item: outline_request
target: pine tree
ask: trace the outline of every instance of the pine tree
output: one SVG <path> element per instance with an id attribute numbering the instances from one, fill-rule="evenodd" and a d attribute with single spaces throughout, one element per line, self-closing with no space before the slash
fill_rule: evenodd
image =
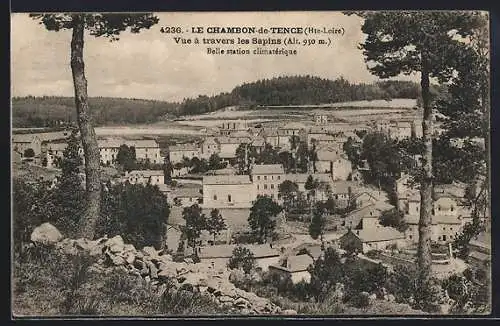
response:
<path id="1" fill-rule="evenodd" d="M 210 234 L 213 235 L 213 244 L 215 244 L 216 240 L 216 236 L 223 230 L 227 229 L 227 227 L 223 217 L 222 216 L 219 210 L 215 208 L 211 210 L 210 215 L 206 222 L 206 227 Z"/>
<path id="2" fill-rule="evenodd" d="M 80 175 L 80 168 L 82 160 L 79 154 L 79 140 L 77 137 L 77 130 L 73 129 L 67 141 L 67 146 L 63 153 L 63 157 L 60 164 L 61 168 L 61 175 L 53 196 L 56 207 L 56 218 L 55 222 L 57 227 L 62 230 L 68 235 L 76 235 L 78 230 L 78 224 L 85 209 L 85 191 L 83 185 L 83 181 Z"/>

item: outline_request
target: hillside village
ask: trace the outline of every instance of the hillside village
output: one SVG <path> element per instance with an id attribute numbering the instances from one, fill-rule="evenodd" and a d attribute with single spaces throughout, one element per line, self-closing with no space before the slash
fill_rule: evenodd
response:
<path id="1" fill-rule="evenodd" d="M 102 170 L 119 168 L 118 155 L 122 148 L 135 148 L 135 160 L 143 164 L 136 170 L 116 170 L 106 180 L 112 183 L 153 184 L 166 196 L 171 210 L 168 221 L 167 248 L 177 250 L 181 237 L 182 213 L 185 208 L 198 205 L 207 217 L 214 208 L 221 213 L 227 227 L 213 238 L 204 231 L 201 235 L 198 255 L 202 262 L 225 265 L 238 245 L 238 238 L 250 231 L 247 220 L 252 207 L 262 195 L 288 208 L 277 217 L 277 235 L 267 240 L 265 244 L 248 244 L 262 269 L 286 274 L 296 283 L 309 280 L 308 266 L 319 256 L 326 245 L 341 251 L 353 250 L 368 261 L 378 261 L 390 266 L 394 263 L 414 263 L 418 233 L 420 198 L 419 190 L 407 182 L 410 176 L 402 174 L 396 183 L 397 203 L 390 203 L 389 195 L 380 188 L 364 182 L 363 175 L 370 167 L 365 163 L 358 167 L 348 159 L 344 145 L 349 139 L 359 143 L 366 132 L 381 132 L 396 140 L 422 137 L 421 124 L 416 121 L 391 121 L 377 120 L 372 123 L 340 123 L 330 121 L 331 117 L 325 114 L 314 114 L 307 120 L 253 124 L 243 120 L 223 122 L 218 128 L 208 128 L 200 141 L 176 144 L 163 149 L 155 139 L 98 139 Z M 489 260 L 489 243 L 480 241 L 488 238 L 487 234 L 479 237 L 470 253 L 470 259 L 465 262 L 455 257 L 450 245 L 466 224 L 472 220 L 470 207 L 464 204 L 465 184 L 455 183 L 435 186 L 432 222 L 432 242 L 438 249 L 433 255 L 433 271 L 442 278 L 464 269 L 470 264 L 486 265 Z M 12 153 L 15 166 L 29 166 L 48 171 L 47 177 L 57 183 L 58 163 L 62 160 L 69 130 L 43 133 L 14 134 L 12 138 Z M 325 230 L 321 235 L 321 241 L 312 239 L 306 231 L 312 217 L 312 207 L 298 207 L 304 203 L 330 202 L 336 209 L 324 212 Z M 395 207 L 404 214 L 405 230 L 380 225 L 381 215 Z M 292 196 L 292 206 L 281 186 L 286 180 L 298 186 Z M 294 163 L 284 165 L 279 158 L 288 155 Z M 301 146 L 314 153 L 301 156 Z M 312 179 L 315 185 L 313 190 L 309 184 Z"/>

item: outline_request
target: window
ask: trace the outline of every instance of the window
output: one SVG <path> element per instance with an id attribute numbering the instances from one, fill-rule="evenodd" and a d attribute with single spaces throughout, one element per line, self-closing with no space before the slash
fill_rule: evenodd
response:
<path id="1" fill-rule="evenodd" d="M 453 229 L 454 228 L 450 227 L 450 231 L 453 231 Z"/>
<path id="2" fill-rule="evenodd" d="M 409 235 L 409 239 L 412 240 L 412 235 Z"/>
<path id="3" fill-rule="evenodd" d="M 228 202 L 231 202 L 232 200 L 232 199 L 231 195 L 228 195 Z"/>
<path id="4" fill-rule="evenodd" d="M 215 194 L 213 197 L 213 200 L 217 200 L 217 196 Z"/>
<path id="5" fill-rule="evenodd" d="M 260 180 L 260 176 L 257 176 L 257 180 Z"/>
<path id="6" fill-rule="evenodd" d="M 438 206 L 438 211 L 440 211 L 441 210 L 441 206 L 439 204 Z"/>
<path id="7" fill-rule="evenodd" d="M 264 184 L 264 189 L 267 189 L 267 184 Z"/>
<path id="8" fill-rule="evenodd" d="M 271 180 L 274 180 L 274 176 L 271 176 Z"/>
<path id="9" fill-rule="evenodd" d="M 271 194 L 271 198 L 275 199 L 274 198 L 274 194 Z"/>
<path id="10" fill-rule="evenodd" d="M 277 176 L 277 179 L 280 180 L 280 176 Z"/>
<path id="11" fill-rule="evenodd" d="M 264 176 L 264 180 L 267 180 L 267 176 Z"/>
<path id="12" fill-rule="evenodd" d="M 454 207 L 452 205 L 451 207 L 451 211 L 454 211 Z"/>
<path id="13" fill-rule="evenodd" d="M 190 196 L 189 201 L 192 202 L 192 198 Z"/>
<path id="14" fill-rule="evenodd" d="M 259 185 L 257 183 L 257 190 L 259 190 Z"/>
<path id="15" fill-rule="evenodd" d="M 271 189 L 274 189 L 274 184 L 269 185 L 271 186 Z"/>
<path id="16" fill-rule="evenodd" d="M 447 228 L 443 227 L 443 231 L 447 230 L 445 229 Z"/>

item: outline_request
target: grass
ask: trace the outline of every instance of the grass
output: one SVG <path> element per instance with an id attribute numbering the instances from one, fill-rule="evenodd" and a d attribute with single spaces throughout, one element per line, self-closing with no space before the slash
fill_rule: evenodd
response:
<path id="1" fill-rule="evenodd" d="M 26 255 L 16 257 L 14 265 L 13 276 L 12 308 L 14 316 L 78 316 L 82 315 L 101 316 L 136 316 L 203 315 L 223 314 L 227 313 L 209 298 L 201 294 L 181 290 L 177 291 L 165 291 L 160 287 L 153 286 L 141 278 L 134 277 L 123 271 L 115 271 L 105 274 L 92 271 L 93 259 L 82 256 L 70 257 L 60 254 L 48 248 L 43 248 L 31 252 Z"/>

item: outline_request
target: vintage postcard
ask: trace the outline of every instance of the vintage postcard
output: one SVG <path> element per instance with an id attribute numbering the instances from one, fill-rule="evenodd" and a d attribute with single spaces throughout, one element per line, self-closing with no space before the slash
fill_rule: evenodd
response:
<path id="1" fill-rule="evenodd" d="M 480 11 L 337 11 L 293 12 L 11 13 L 11 43 L 12 295 L 12 317 L 122 317 L 269 316 L 288 319 L 300 315 L 340 318 L 347 316 L 394 316 L 487 315 L 491 313 L 490 123 L 490 57 L 489 12 Z"/>

